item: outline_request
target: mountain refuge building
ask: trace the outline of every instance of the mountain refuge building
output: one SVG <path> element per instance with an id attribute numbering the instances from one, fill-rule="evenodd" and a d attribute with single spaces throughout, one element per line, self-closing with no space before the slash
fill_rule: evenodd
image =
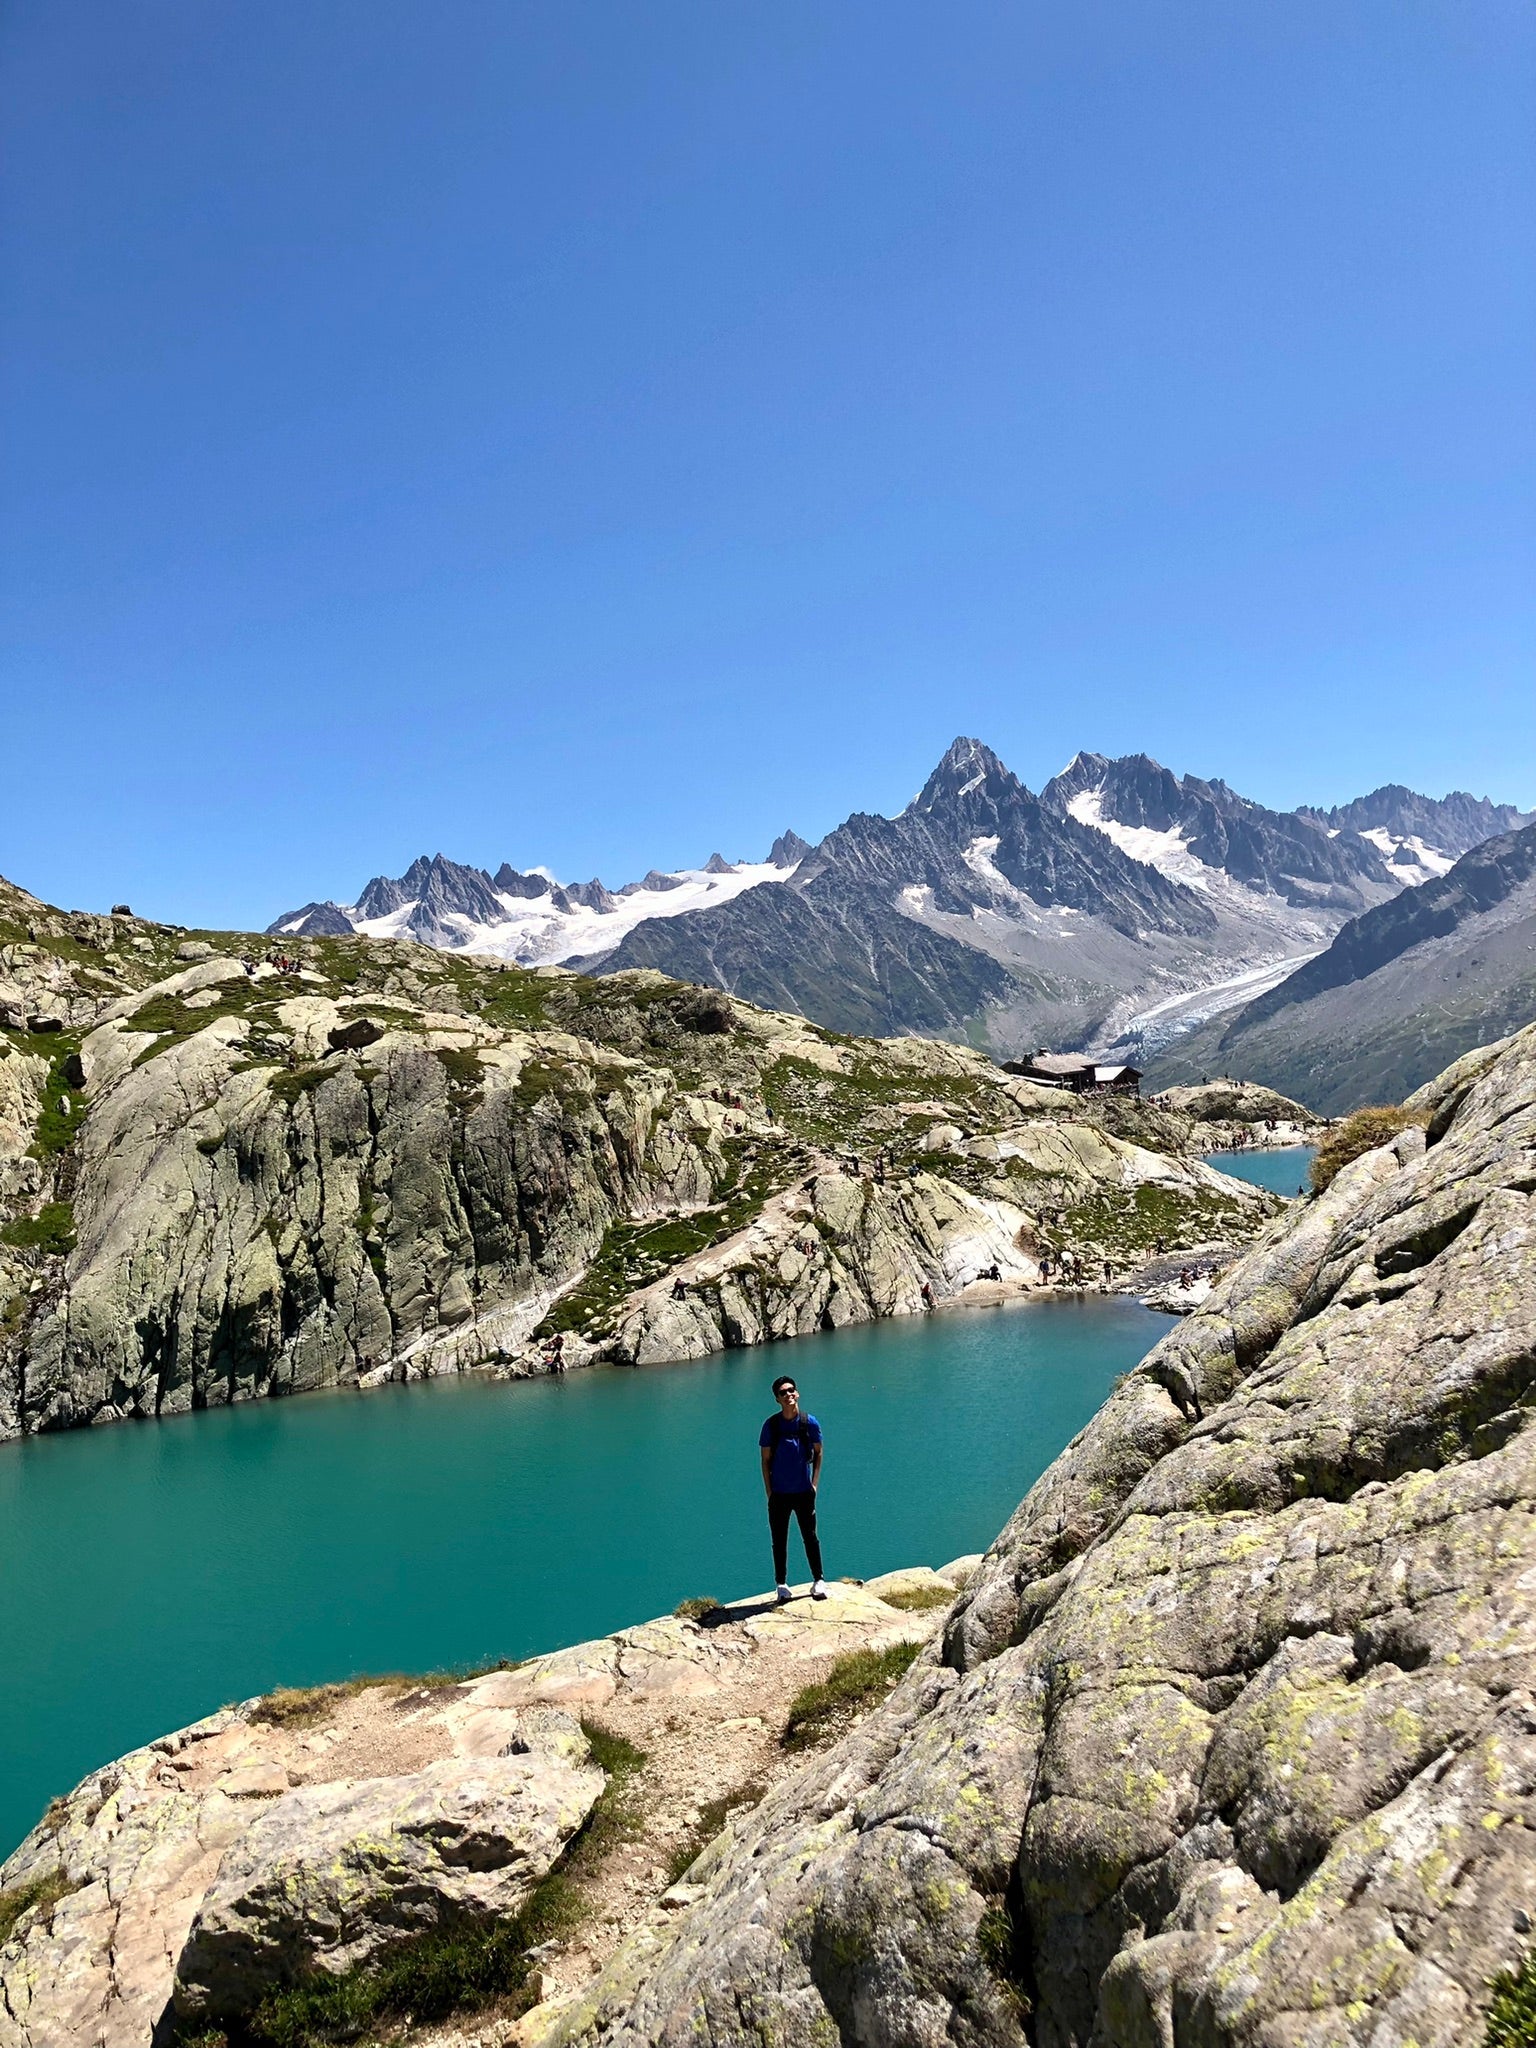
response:
<path id="1" fill-rule="evenodd" d="M 1110 1092 L 1139 1095 L 1143 1072 L 1127 1064 L 1097 1062 L 1090 1055 L 1058 1054 L 1042 1049 L 1020 1060 L 1002 1062 L 1003 1071 L 1044 1085 L 1061 1088 L 1074 1093 Z"/>

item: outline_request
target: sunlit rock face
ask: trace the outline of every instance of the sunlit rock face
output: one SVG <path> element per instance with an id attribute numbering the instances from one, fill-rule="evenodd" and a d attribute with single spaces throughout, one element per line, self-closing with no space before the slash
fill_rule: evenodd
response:
<path id="1" fill-rule="evenodd" d="M 554 2025 L 553 2042 L 887 2044 L 949 2040 L 1052 2048 L 1148 2048 L 1177 2041 L 1268 2048 L 1393 2041 L 1462 2048 L 1481 2039 L 1492 1979 L 1520 1963 L 1536 1923 L 1536 1525 L 1536 1027 L 1489 1054 L 1462 1061 L 1414 1103 L 1427 1123 L 1346 1168 L 1325 1194 L 1285 1217 L 1127 1381 L 1023 1501 L 957 1604 L 944 1634 L 884 1707 L 712 1851 L 704 1890 L 659 1948 L 631 1953 Z"/>

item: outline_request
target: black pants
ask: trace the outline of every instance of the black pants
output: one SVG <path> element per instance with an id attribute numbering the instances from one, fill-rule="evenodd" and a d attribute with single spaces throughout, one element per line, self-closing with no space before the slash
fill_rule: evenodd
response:
<path id="1" fill-rule="evenodd" d="M 798 1493 L 769 1493 L 768 1511 L 773 1550 L 776 1584 L 787 1584 L 787 1557 L 789 1524 L 792 1514 L 798 1522 L 812 1579 L 823 1578 L 822 1556 L 816 1527 L 816 1493 L 810 1490 Z"/>

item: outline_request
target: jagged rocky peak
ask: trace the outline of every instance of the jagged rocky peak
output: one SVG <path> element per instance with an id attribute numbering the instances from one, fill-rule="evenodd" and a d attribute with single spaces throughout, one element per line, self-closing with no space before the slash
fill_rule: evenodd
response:
<path id="1" fill-rule="evenodd" d="M 355 927 L 340 906 L 329 900 L 322 902 L 311 902 L 273 922 L 266 929 L 269 934 L 288 936 L 346 936 L 353 933 Z"/>
<path id="2" fill-rule="evenodd" d="M 681 875 L 663 872 L 652 868 L 644 877 L 637 881 L 624 884 L 618 892 L 620 897 L 628 897 L 640 893 L 670 892 L 686 886 Z"/>
<path id="3" fill-rule="evenodd" d="M 459 864 L 440 854 L 418 857 L 398 880 L 381 876 L 373 878 L 362 892 L 357 907 L 359 918 L 366 920 L 389 916 L 410 902 L 436 915 L 452 912 L 478 919 L 503 915 L 495 894 L 495 885 L 488 871 Z"/>
<path id="4" fill-rule="evenodd" d="M 590 910 L 605 912 L 614 908 L 619 899 L 595 876 L 588 882 L 563 885 L 558 892 L 570 903 L 578 904 Z"/>
<path id="5" fill-rule="evenodd" d="M 1050 780 L 1040 794 L 1044 806 L 1087 822 L 1098 822 L 1091 800 L 1096 799 L 1103 812 L 1122 825 L 1165 831 L 1175 829 L 1185 803 L 1184 788 L 1177 776 L 1146 754 L 1112 759 L 1096 753 L 1079 752 L 1061 773 Z"/>
<path id="6" fill-rule="evenodd" d="M 963 735 L 954 740 L 925 783 L 911 809 L 928 814 L 957 799 L 977 795 L 996 803 L 1023 792 L 1023 786 L 992 750 L 981 741 Z"/>
<path id="7" fill-rule="evenodd" d="M 424 857 L 397 880 L 376 876 L 357 905 L 309 903 L 273 929 L 335 929 L 343 918 L 366 935 L 493 954 L 529 965 L 578 961 L 589 972 L 648 967 L 806 1015 L 833 1030 L 886 1033 L 967 1028 L 1004 1054 L 1044 1040 L 1078 1049 L 1133 1044 L 1146 1056 L 1220 1012 L 1235 1008 L 1327 945 L 1345 921 L 1446 870 L 1462 842 L 1517 812 L 1457 793 L 1435 802 L 1393 785 L 1335 813 L 1275 811 L 1235 792 L 1223 779 L 1178 774 L 1148 755 L 1081 752 L 1036 796 L 981 739 L 959 735 L 898 817 L 856 810 L 815 845 L 786 830 L 763 860 L 648 873 L 614 893 L 597 881 L 561 886 L 548 873 L 482 869 Z"/>
<path id="8" fill-rule="evenodd" d="M 784 870 L 791 870 L 798 866 L 813 850 L 809 843 L 791 829 L 781 834 L 773 843 L 769 853 L 769 862 L 773 867 Z"/>
<path id="9" fill-rule="evenodd" d="M 1199 884 L 1202 869 L 1297 907 L 1348 913 L 1361 910 L 1395 892 L 1402 878 L 1388 871 L 1381 849 L 1351 832 L 1333 833 L 1309 815 L 1274 811 L 1237 794 L 1223 780 L 1176 775 L 1145 754 L 1114 759 L 1082 752 L 1043 790 L 1041 801 L 1048 808 L 1102 831 L 1134 856 Z"/>
<path id="10" fill-rule="evenodd" d="M 536 871 L 522 873 L 504 861 L 493 878 L 494 886 L 500 893 L 526 899 L 532 899 L 550 894 L 553 886 L 548 876 Z"/>

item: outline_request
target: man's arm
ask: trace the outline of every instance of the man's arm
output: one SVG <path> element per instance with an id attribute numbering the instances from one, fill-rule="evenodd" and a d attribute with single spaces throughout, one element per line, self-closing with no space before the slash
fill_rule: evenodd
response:
<path id="1" fill-rule="evenodd" d="M 771 1470 L 772 1452 L 771 1447 L 763 1446 L 760 1450 L 761 1464 L 765 1493 L 771 1497 Z"/>
<path id="2" fill-rule="evenodd" d="M 823 1456 L 823 1445 L 819 1436 L 813 1443 L 811 1449 L 811 1480 L 813 1492 L 818 1490 Z"/>

